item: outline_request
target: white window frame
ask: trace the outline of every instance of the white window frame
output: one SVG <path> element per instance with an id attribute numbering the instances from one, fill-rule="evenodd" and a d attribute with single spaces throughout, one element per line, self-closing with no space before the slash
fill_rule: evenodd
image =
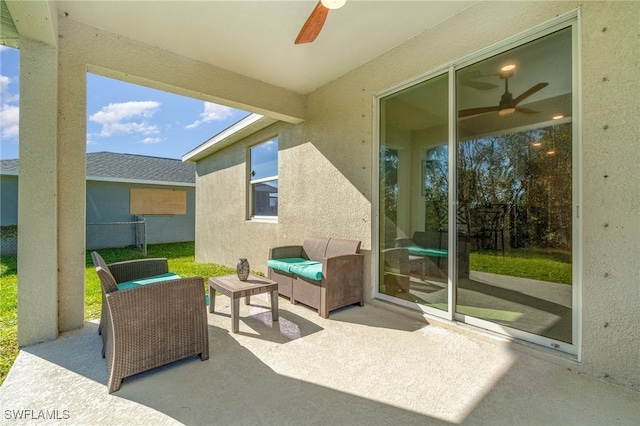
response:
<path id="1" fill-rule="evenodd" d="M 253 180 L 251 175 L 252 149 L 271 141 L 276 141 L 278 144 L 278 154 L 277 161 L 279 170 L 279 139 L 277 135 L 261 141 L 248 147 L 247 176 L 247 189 L 248 187 L 247 196 L 248 218 L 250 220 L 266 222 L 277 222 L 278 218 L 278 215 L 258 215 L 254 214 L 255 210 L 253 191 L 254 185 L 261 183 L 278 181 L 278 174 Z M 279 192 L 278 194 L 278 213 L 279 211 Z"/>

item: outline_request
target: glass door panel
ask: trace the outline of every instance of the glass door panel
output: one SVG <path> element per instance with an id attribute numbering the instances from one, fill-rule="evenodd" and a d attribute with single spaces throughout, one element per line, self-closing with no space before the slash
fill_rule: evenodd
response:
<path id="1" fill-rule="evenodd" d="M 443 74 L 380 99 L 380 203 L 379 208 L 380 226 L 379 293 L 448 312 L 448 169 L 448 109 L 449 102 L 448 75 Z"/>
<path id="2" fill-rule="evenodd" d="M 457 206 L 458 261 L 455 311 L 458 317 L 478 319 L 500 327 L 506 327 L 572 344 L 572 145 L 572 43 L 571 28 L 567 28 L 456 71 L 457 124 L 456 128 Z"/>

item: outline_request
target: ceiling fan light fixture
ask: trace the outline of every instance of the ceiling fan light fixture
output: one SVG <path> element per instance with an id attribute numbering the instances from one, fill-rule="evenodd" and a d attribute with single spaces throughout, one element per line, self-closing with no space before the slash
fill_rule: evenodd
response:
<path id="1" fill-rule="evenodd" d="M 508 107 L 499 110 L 499 115 L 502 116 L 508 115 L 513 113 L 517 110 L 516 109 L 515 107 Z"/>
<path id="2" fill-rule="evenodd" d="M 563 118 L 564 118 L 564 116 L 559 114 L 560 115 L 556 115 L 551 118 L 554 120 L 559 120 Z"/>
<path id="3" fill-rule="evenodd" d="M 346 0 L 321 0 L 322 5 L 328 9 L 338 9 L 344 6 L 346 2 Z"/>
<path id="4" fill-rule="evenodd" d="M 500 70 L 503 72 L 509 72 L 515 70 L 516 66 L 515 64 L 507 64 L 503 66 L 502 66 Z"/>

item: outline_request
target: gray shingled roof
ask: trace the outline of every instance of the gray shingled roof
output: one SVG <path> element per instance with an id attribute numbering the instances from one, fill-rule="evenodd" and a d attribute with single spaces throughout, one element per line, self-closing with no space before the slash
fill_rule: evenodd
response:
<path id="1" fill-rule="evenodd" d="M 0 170 L 3 172 L 10 172 L 17 173 L 18 169 L 18 160 L 16 159 L 10 159 L 8 160 L 0 160 Z"/>
<path id="2" fill-rule="evenodd" d="M 195 164 L 189 163 L 184 163 L 180 160 L 121 153 L 100 152 L 87 154 L 87 178 L 107 178 L 111 180 L 131 180 L 188 183 L 195 183 Z M 18 159 L 0 160 L 0 169 L 4 172 L 18 172 Z"/>

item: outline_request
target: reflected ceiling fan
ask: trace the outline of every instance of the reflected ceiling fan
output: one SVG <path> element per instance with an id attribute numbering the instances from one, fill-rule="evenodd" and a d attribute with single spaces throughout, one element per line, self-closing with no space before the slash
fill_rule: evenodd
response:
<path id="1" fill-rule="evenodd" d="M 500 86 L 484 81 L 485 78 L 490 77 L 492 78 L 499 75 L 495 73 L 489 74 L 483 74 L 478 70 L 470 73 L 460 80 L 460 84 L 478 90 L 491 90 Z"/>
<path id="2" fill-rule="evenodd" d="M 346 2 L 346 0 L 320 0 L 315 7 L 300 31 L 294 43 L 299 44 L 309 43 L 314 41 L 320 32 L 324 24 L 330 9 L 337 9 L 343 6 Z"/>
<path id="3" fill-rule="evenodd" d="M 466 80 L 461 82 L 461 84 L 472 88 L 478 90 L 490 90 L 495 88 L 499 86 L 492 83 L 485 82 L 477 80 L 473 80 L 469 79 L 471 80 Z"/>
<path id="4" fill-rule="evenodd" d="M 513 96 L 509 91 L 508 84 L 509 79 L 514 75 L 515 65 L 509 65 L 501 68 L 500 78 L 505 80 L 505 91 L 502 96 L 498 105 L 494 106 L 465 109 L 458 112 L 459 117 L 466 117 L 491 112 L 497 111 L 501 116 L 510 114 L 516 112 L 527 114 L 534 114 L 539 112 L 528 108 L 519 107 L 518 105 L 527 98 L 547 86 L 546 82 L 539 83 L 530 88 L 514 99 Z"/>

